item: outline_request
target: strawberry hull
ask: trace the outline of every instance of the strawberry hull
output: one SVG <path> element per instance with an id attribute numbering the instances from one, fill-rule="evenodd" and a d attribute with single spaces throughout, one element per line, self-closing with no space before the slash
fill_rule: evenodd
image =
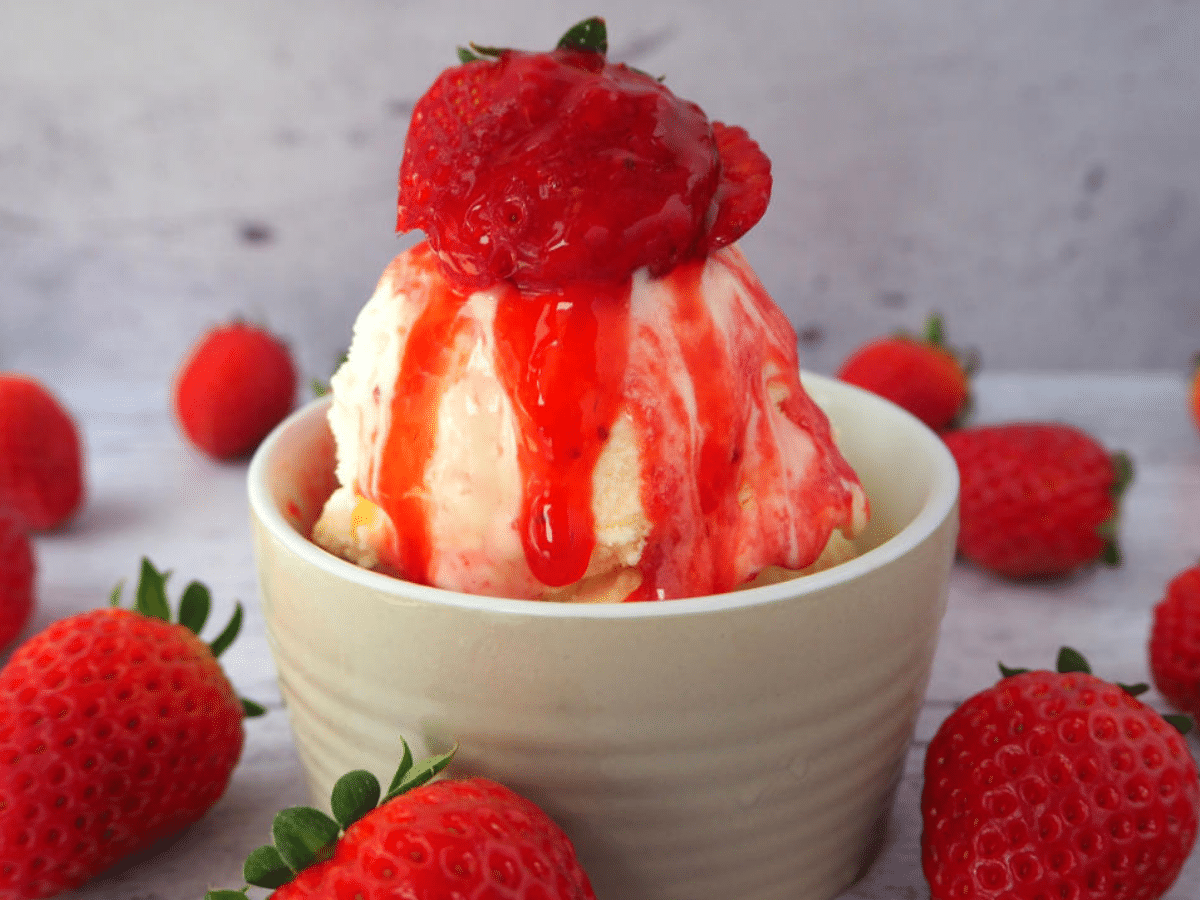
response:
<path id="1" fill-rule="evenodd" d="M 570 604 L 477 596 L 422 586 L 360 568 L 321 550 L 306 535 L 319 511 L 312 485 L 328 485 L 334 464 L 324 401 L 300 411 L 270 436 L 251 463 L 249 488 L 266 621 L 300 756 L 315 798 L 324 798 L 341 771 L 364 766 L 386 777 L 402 734 L 426 752 L 460 744 L 450 775 L 484 774 L 526 795 L 554 817 L 573 841 L 599 896 L 660 900 L 729 895 L 746 900 L 834 897 L 868 865 L 909 744 L 937 639 L 955 541 L 957 478 L 952 459 L 934 434 L 895 406 L 857 389 L 807 375 L 804 384 L 838 431 L 842 447 L 871 498 L 873 513 L 857 558 L 812 576 L 721 595 L 639 604 Z M 893 477 L 900 459 L 907 478 Z"/>

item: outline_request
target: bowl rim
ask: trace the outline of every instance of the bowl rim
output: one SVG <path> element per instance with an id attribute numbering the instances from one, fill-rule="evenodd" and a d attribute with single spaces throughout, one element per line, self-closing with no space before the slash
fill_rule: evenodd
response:
<path id="1" fill-rule="evenodd" d="M 633 603 L 574 603 L 475 595 L 409 582 L 360 567 L 331 553 L 298 532 L 276 506 L 267 487 L 268 466 L 274 452 L 289 431 L 316 415 L 324 417 L 332 397 L 319 397 L 299 407 L 272 430 L 255 451 L 248 466 L 246 478 L 250 510 L 264 528 L 289 552 L 307 563 L 376 593 L 393 597 L 398 602 L 422 601 L 427 603 L 498 614 L 578 619 L 638 619 L 695 615 L 753 607 L 787 599 L 800 601 L 879 569 L 895 561 L 930 537 L 954 511 L 958 502 L 959 476 L 957 465 L 941 438 L 920 420 L 892 402 L 870 392 L 834 378 L 802 371 L 802 381 L 820 407 L 820 393 L 846 392 L 858 402 L 884 409 L 914 430 L 927 447 L 933 470 L 933 485 L 928 497 L 913 520 L 894 536 L 857 557 L 820 572 L 787 581 L 713 595 Z"/>

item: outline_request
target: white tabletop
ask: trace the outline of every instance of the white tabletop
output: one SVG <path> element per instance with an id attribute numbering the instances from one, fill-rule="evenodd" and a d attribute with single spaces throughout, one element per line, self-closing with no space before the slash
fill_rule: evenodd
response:
<path id="1" fill-rule="evenodd" d="M 141 555 L 174 572 L 175 592 L 193 577 L 206 581 L 214 591 L 214 621 L 222 621 L 236 597 L 248 607 L 244 633 L 223 659 L 238 691 L 269 706 L 269 715 L 248 722 L 245 752 L 226 793 L 209 815 L 173 842 L 70 895 L 91 900 L 118 896 L 138 900 L 198 900 L 209 886 L 241 887 L 240 863 L 248 851 L 266 841 L 275 809 L 308 801 L 275 681 L 259 607 L 244 488 L 245 464 L 217 465 L 184 446 L 171 420 L 166 381 L 126 382 L 116 377 L 79 380 L 64 372 L 54 386 L 80 421 L 86 440 L 90 494 L 87 508 L 66 531 L 37 538 L 40 604 L 33 626 L 104 603 L 115 581 L 134 582 Z M 1025 666 L 1051 665 L 1058 646 L 1068 643 L 1086 653 L 1100 675 L 1127 682 L 1148 680 L 1146 645 L 1150 611 L 1171 575 L 1200 559 L 1200 435 L 1186 414 L 1184 377 L 1178 373 L 1054 374 L 983 373 L 977 381 L 976 422 L 1029 418 L 1065 420 L 1094 432 L 1108 447 L 1128 451 L 1137 471 L 1124 505 L 1121 538 L 1126 563 L 1118 570 L 1099 568 L 1055 584 L 1020 585 L 998 580 L 960 563 L 953 570 L 948 611 L 927 697 L 910 753 L 882 854 L 865 878 L 841 895 L 846 900 L 909 900 L 928 896 L 919 865 L 919 797 L 924 747 L 953 705 L 996 680 L 996 661 Z M 1200 853 L 1195 853 L 1167 898 L 1191 900 L 1200 895 Z M 1148 702 L 1162 708 L 1161 698 L 1152 691 Z"/>

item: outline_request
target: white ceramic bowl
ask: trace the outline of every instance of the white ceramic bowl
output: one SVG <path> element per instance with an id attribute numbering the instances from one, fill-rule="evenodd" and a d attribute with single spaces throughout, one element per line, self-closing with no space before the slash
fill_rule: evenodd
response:
<path id="1" fill-rule="evenodd" d="M 282 692 L 314 799 L 325 803 L 338 774 L 361 767 L 390 778 L 404 735 L 418 752 L 460 747 L 450 774 L 483 774 L 501 781 L 543 806 L 570 834 L 601 900 L 827 900 L 863 871 L 877 848 L 924 694 L 944 607 L 957 523 L 957 469 L 940 439 L 907 413 L 878 397 L 829 379 L 805 374 L 805 385 L 834 422 L 844 453 L 860 474 L 873 507 L 858 558 L 817 575 L 719 596 L 633 604 L 577 605 L 477 597 L 427 588 L 359 569 L 312 544 L 305 536 L 333 485 L 333 447 L 320 400 L 295 413 L 262 444 L 249 467 L 249 491 L 264 609 Z"/>

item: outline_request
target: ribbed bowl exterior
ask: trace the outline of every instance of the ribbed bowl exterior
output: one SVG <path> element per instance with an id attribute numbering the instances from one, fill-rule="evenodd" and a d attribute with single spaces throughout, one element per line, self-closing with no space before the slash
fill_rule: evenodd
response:
<path id="1" fill-rule="evenodd" d="M 938 439 L 897 409 L 842 385 L 810 378 L 842 434 L 843 448 L 863 478 L 874 506 L 878 547 L 839 569 L 797 581 L 714 598 L 602 607 L 464 598 L 363 572 L 312 547 L 287 521 L 309 521 L 324 475 L 294 464 L 316 445 L 328 450 L 319 408 L 309 408 L 282 426 L 251 466 L 251 503 L 264 609 L 282 692 L 314 798 L 324 801 L 339 774 L 360 767 L 389 778 L 404 735 L 418 752 L 459 747 L 451 773 L 493 776 L 543 806 L 571 836 L 601 900 L 829 900 L 863 871 L 877 848 L 925 690 L 945 603 L 947 574 L 954 553 L 956 478 Z M 880 415 L 895 429 L 903 435 L 881 433 Z M 871 414 L 868 428 L 851 412 Z"/>

